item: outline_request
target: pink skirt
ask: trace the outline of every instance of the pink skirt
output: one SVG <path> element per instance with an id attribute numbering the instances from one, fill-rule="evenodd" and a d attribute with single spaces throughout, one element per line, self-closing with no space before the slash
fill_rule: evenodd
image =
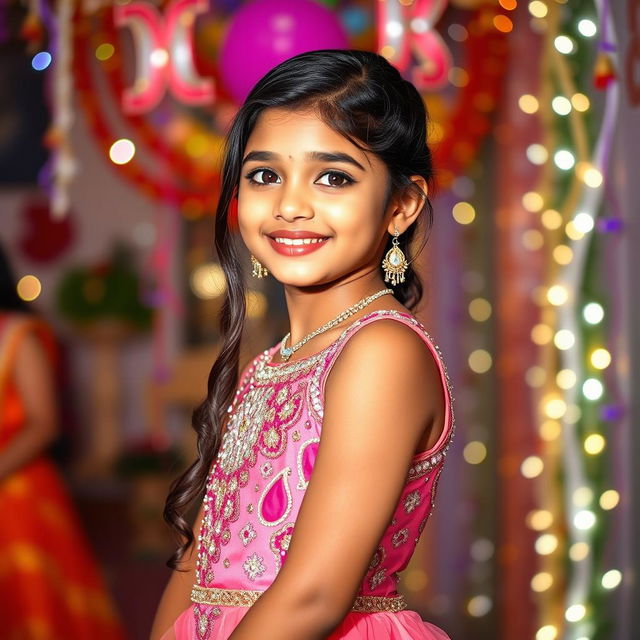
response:
<path id="1" fill-rule="evenodd" d="M 440 628 L 430 623 L 423 621 L 417 612 L 408 610 L 395 613 L 386 612 L 366 613 L 349 612 L 328 640 L 450 640 L 449 636 Z M 177 617 L 172 627 L 165 632 L 159 640 L 197 640 L 193 604 Z M 211 640 L 227 640 L 249 609 L 248 607 L 223 607 L 221 616 L 215 619 L 216 631 Z"/>

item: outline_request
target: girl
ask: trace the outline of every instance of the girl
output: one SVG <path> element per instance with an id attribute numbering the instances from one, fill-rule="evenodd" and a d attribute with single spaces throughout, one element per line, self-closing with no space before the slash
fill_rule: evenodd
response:
<path id="1" fill-rule="evenodd" d="M 228 285 L 221 318 L 223 342 L 209 378 L 208 396 L 192 417 L 198 436 L 198 458 L 171 488 L 164 515 L 183 540 L 168 564 L 175 569 L 162 598 L 152 629 L 151 639 L 184 640 L 447 639 L 446 633 L 409 611 L 396 591 L 397 573 L 406 567 L 431 511 L 438 479 L 453 432 L 452 396 L 445 367 L 429 334 L 411 313 L 421 299 L 422 285 L 407 261 L 418 224 L 431 229 L 432 209 L 426 193 L 434 175 L 426 138 L 427 115 L 420 94 L 382 56 L 357 50 L 322 50 L 301 54 L 278 65 L 259 81 L 236 116 L 228 134 L 214 242 Z M 255 278 L 271 275 L 284 284 L 291 331 L 280 342 L 258 355 L 236 375 L 246 306 L 241 263 L 233 227 L 236 206 L 239 235 L 250 252 Z M 204 492 L 193 530 L 184 522 L 185 509 Z"/>

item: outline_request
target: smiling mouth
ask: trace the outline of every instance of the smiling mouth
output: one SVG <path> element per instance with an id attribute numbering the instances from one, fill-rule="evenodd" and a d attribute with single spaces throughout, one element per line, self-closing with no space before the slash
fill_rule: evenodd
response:
<path id="1" fill-rule="evenodd" d="M 316 238 L 295 238 L 297 239 L 290 238 L 276 237 L 270 236 L 275 242 L 288 246 L 300 246 L 320 243 L 328 239 L 328 237 Z"/>

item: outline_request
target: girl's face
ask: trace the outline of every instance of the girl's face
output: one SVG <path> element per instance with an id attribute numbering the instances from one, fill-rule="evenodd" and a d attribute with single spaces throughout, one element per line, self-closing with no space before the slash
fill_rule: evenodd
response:
<path id="1" fill-rule="evenodd" d="M 241 235 L 248 249 L 276 279 L 286 285 L 305 287 L 327 284 L 342 278 L 377 272 L 389 231 L 393 233 L 392 202 L 383 211 L 389 178 L 387 167 L 374 155 L 362 151 L 328 126 L 312 112 L 297 112 L 279 108 L 270 108 L 263 111 L 250 136 L 244 152 L 238 197 L 238 222 Z M 310 232 L 321 237 L 319 244 L 287 245 L 282 242 L 283 232 Z"/>

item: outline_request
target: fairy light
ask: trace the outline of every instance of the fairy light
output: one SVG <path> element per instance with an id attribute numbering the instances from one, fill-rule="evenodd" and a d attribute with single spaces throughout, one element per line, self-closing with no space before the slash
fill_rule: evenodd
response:
<path id="1" fill-rule="evenodd" d="M 553 523 L 553 514 L 547 510 L 542 509 L 540 510 L 534 510 L 527 515 L 527 526 L 531 529 L 537 531 L 542 531 L 549 528 Z"/>
<path id="2" fill-rule="evenodd" d="M 565 617 L 567 621 L 572 622 L 577 622 L 583 619 L 586 613 L 586 607 L 582 604 L 574 604 L 567 608 L 565 612 Z"/>
<path id="3" fill-rule="evenodd" d="M 570 220 L 565 226 L 565 232 L 568 238 L 575 241 L 582 239 L 584 237 L 585 233 L 576 227 L 574 220 Z"/>
<path id="4" fill-rule="evenodd" d="M 559 371 L 556 375 L 556 383 L 558 387 L 564 390 L 570 389 L 574 387 L 577 382 L 577 376 L 575 372 L 571 369 L 566 368 Z"/>
<path id="5" fill-rule="evenodd" d="M 487 450 L 485 445 L 479 441 L 471 441 L 464 447 L 463 456 L 466 462 L 474 465 L 479 464 L 485 460 L 487 455 Z"/>
<path id="6" fill-rule="evenodd" d="M 476 349 L 469 355 L 468 362 L 470 369 L 476 373 L 485 373 L 492 367 L 492 356 L 486 349 Z"/>
<path id="7" fill-rule="evenodd" d="M 604 311 L 603 306 L 596 302 L 590 302 L 584 306 L 583 311 L 583 318 L 588 324 L 595 325 L 599 324 L 603 320 L 604 316 Z"/>
<path id="8" fill-rule="evenodd" d="M 547 294 L 547 298 L 550 303 L 555 306 L 559 306 L 565 304 L 569 298 L 569 294 L 568 290 L 565 286 L 561 285 L 553 285 L 548 289 Z"/>
<path id="9" fill-rule="evenodd" d="M 579 233 L 584 234 L 589 233 L 594 227 L 594 220 L 593 216 L 586 212 L 581 212 L 575 215 L 573 220 L 573 224 L 575 228 Z"/>
<path id="10" fill-rule="evenodd" d="M 599 399 L 602 397 L 604 390 L 602 383 L 598 379 L 594 378 L 587 378 L 584 382 L 582 386 L 582 392 L 585 398 L 594 401 Z"/>
<path id="11" fill-rule="evenodd" d="M 531 589 L 537 593 L 541 593 L 549 589 L 553 585 L 554 581 L 552 574 L 548 572 L 539 572 L 532 577 L 531 584 Z"/>
<path id="12" fill-rule="evenodd" d="M 606 511 L 614 509 L 618 505 L 620 501 L 620 494 L 615 490 L 611 489 L 603 492 L 600 497 L 599 502 L 601 508 Z"/>
<path id="13" fill-rule="evenodd" d="M 552 328 L 548 325 L 540 323 L 534 326 L 531 331 L 531 339 L 535 344 L 540 345 L 544 345 L 550 343 L 553 338 L 553 332 Z"/>
<path id="14" fill-rule="evenodd" d="M 574 346 L 575 342 L 575 336 L 571 330 L 565 329 L 561 329 L 555 333 L 554 338 L 554 343 L 556 347 L 560 350 L 564 351 L 570 349 Z"/>
<path id="15" fill-rule="evenodd" d="M 572 108 L 572 104 L 570 100 L 564 96 L 557 96 L 552 99 L 552 108 L 556 114 L 563 116 L 567 115 L 571 112 Z"/>
<path id="16" fill-rule="evenodd" d="M 603 348 L 597 348 L 591 353 L 590 357 L 590 361 L 594 368 L 601 370 L 606 369 L 610 365 L 611 361 L 611 354 L 607 349 Z"/>
<path id="17" fill-rule="evenodd" d="M 532 212 L 537 212 L 541 210 L 544 205 L 544 201 L 540 193 L 532 191 L 524 194 L 522 198 L 522 202 L 523 206 L 527 211 Z"/>
<path id="18" fill-rule="evenodd" d="M 570 151 L 565 149 L 562 149 L 555 152 L 554 157 L 554 163 L 559 169 L 567 171 L 571 169 L 575 164 L 575 157 Z"/>
<path id="19" fill-rule="evenodd" d="M 590 552 L 590 546 L 585 542 L 576 542 L 570 546 L 569 551 L 569 558 L 574 562 L 581 562 L 589 556 Z"/>
<path id="20" fill-rule="evenodd" d="M 528 4 L 528 9 L 531 15 L 536 18 L 543 18 L 547 15 L 548 11 L 548 7 L 545 3 L 539 0 L 533 0 Z"/>
<path id="21" fill-rule="evenodd" d="M 573 258 L 573 250 L 567 245 L 562 244 L 556 246 L 552 252 L 552 256 L 555 262 L 560 265 L 566 265 L 570 264 Z M 559 223 L 557 227 L 553 228 L 559 228 L 563 220 L 559 219 Z"/>
<path id="22" fill-rule="evenodd" d="M 452 214 L 454 218 L 459 224 L 466 225 L 472 223 L 476 217 L 476 213 L 474 207 L 470 203 L 462 201 L 455 204 L 452 209 Z"/>
<path id="23" fill-rule="evenodd" d="M 544 464 L 541 458 L 537 456 L 528 456 L 522 463 L 520 469 L 522 475 L 527 478 L 531 479 L 536 477 L 540 475 L 544 469 Z"/>
<path id="24" fill-rule="evenodd" d="M 556 626 L 552 625 L 545 625 L 537 630 L 535 640 L 555 640 L 558 636 L 558 631 Z"/>
<path id="25" fill-rule="evenodd" d="M 526 114 L 533 114 L 537 112 L 539 108 L 539 103 L 538 99 L 534 96 L 530 94 L 523 94 L 518 101 L 519 108 Z"/>
<path id="26" fill-rule="evenodd" d="M 603 575 L 601 579 L 601 583 L 604 588 L 608 590 L 614 589 L 619 586 L 622 581 L 622 573 L 618 570 L 614 569 L 608 571 Z"/>
<path id="27" fill-rule="evenodd" d="M 562 54 L 566 55 L 571 53 L 574 51 L 575 47 L 573 40 L 567 36 L 563 35 L 555 37 L 554 44 L 556 50 Z"/>
<path id="28" fill-rule="evenodd" d="M 558 539 L 554 534 L 546 533 L 541 535 L 536 539 L 535 544 L 535 548 L 536 552 L 540 555 L 550 555 L 557 549 L 558 545 Z"/>
<path id="29" fill-rule="evenodd" d="M 549 418 L 555 419 L 557 420 L 561 418 L 566 415 L 567 409 L 567 405 L 565 401 L 560 397 L 556 397 L 548 399 L 544 402 L 543 407 L 544 414 Z"/>
<path id="30" fill-rule="evenodd" d="M 134 143 L 130 140 L 126 139 L 119 139 L 111 145 L 109 152 L 109 158 L 114 164 L 121 165 L 128 163 L 133 159 L 136 151 Z"/>
<path id="31" fill-rule="evenodd" d="M 487 595 L 477 595 L 470 599 L 467 604 L 467 610 L 470 615 L 474 617 L 481 617 L 488 614 L 492 607 L 492 601 Z"/>
<path id="32" fill-rule="evenodd" d="M 587 38 L 591 38 L 597 34 L 597 27 L 595 23 L 591 20 L 587 18 L 583 18 L 578 22 L 577 27 L 580 34 Z"/>
<path id="33" fill-rule="evenodd" d="M 580 530 L 585 531 L 591 529 L 596 523 L 596 518 L 595 514 L 591 511 L 587 509 L 582 509 L 575 514 L 573 518 L 573 523 L 576 528 Z"/>
<path id="34" fill-rule="evenodd" d="M 533 164 L 538 165 L 542 165 L 546 163 L 548 159 L 549 155 L 548 150 L 541 144 L 535 143 L 528 146 L 526 152 L 527 157 L 529 161 Z"/>
<path id="35" fill-rule="evenodd" d="M 591 434 L 584 440 L 584 449 L 588 454 L 592 455 L 596 455 L 600 453 L 604 450 L 606 442 L 604 438 L 601 434 Z"/>
<path id="36" fill-rule="evenodd" d="M 21 299 L 27 302 L 31 302 L 38 298 L 42 291 L 42 286 L 40 280 L 34 275 L 28 274 L 19 279 L 16 285 L 16 292 Z"/>
<path id="37" fill-rule="evenodd" d="M 541 222 L 543 226 L 547 229 L 551 230 L 555 230 L 559 228 L 562 224 L 562 217 L 559 212 L 554 209 L 546 209 L 541 215 Z"/>
<path id="38" fill-rule="evenodd" d="M 479 297 L 473 299 L 469 304 L 468 309 L 469 315 L 477 322 L 483 322 L 489 319 L 492 314 L 492 307 L 489 301 L 483 298 Z"/>
<path id="39" fill-rule="evenodd" d="M 571 98 L 571 103 L 574 109 L 579 112 L 586 112 L 590 107 L 590 100 L 585 94 L 581 93 L 575 93 Z"/>

